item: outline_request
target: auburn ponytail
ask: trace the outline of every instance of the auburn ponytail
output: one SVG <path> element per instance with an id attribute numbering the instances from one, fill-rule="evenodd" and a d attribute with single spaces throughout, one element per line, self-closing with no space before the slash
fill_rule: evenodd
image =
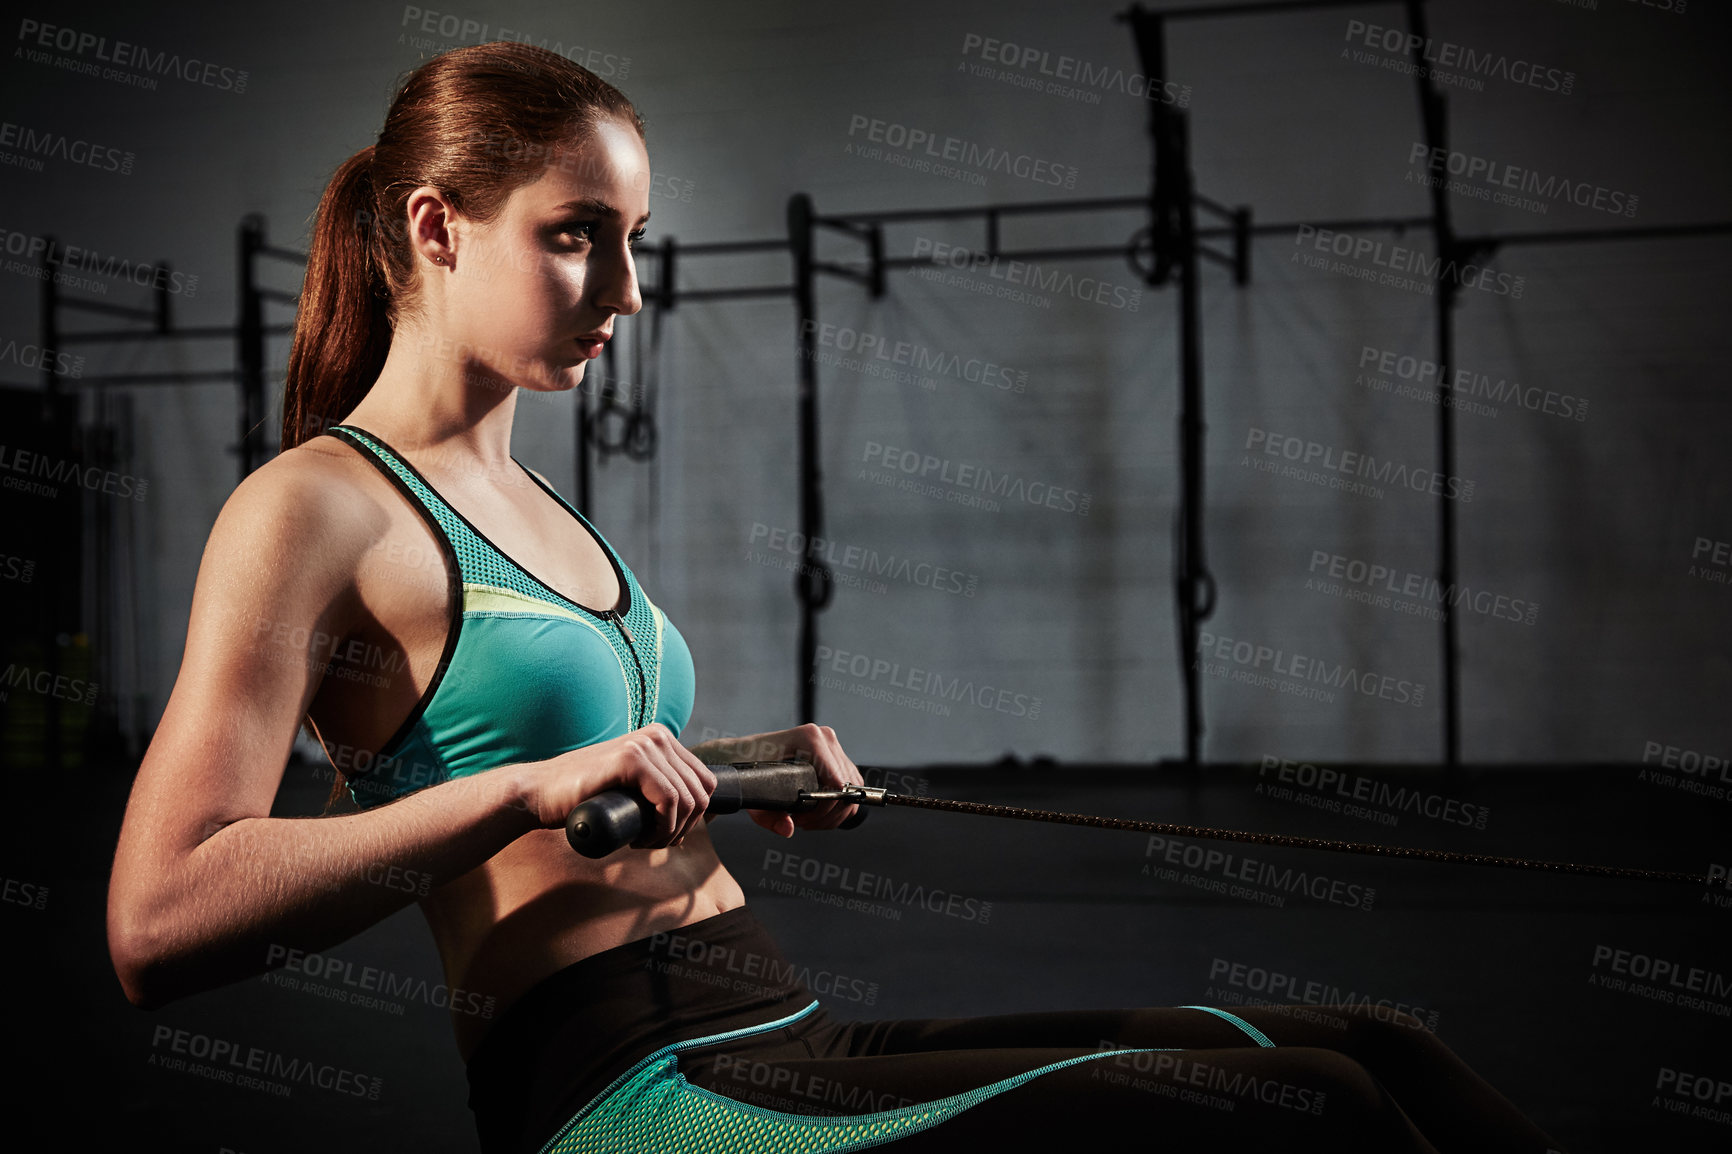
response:
<path id="1" fill-rule="evenodd" d="M 383 369 L 395 324 L 413 305 L 418 276 L 407 238 L 406 202 L 410 191 L 425 184 L 439 189 L 464 216 L 482 223 L 494 217 L 514 189 L 535 181 L 547 166 L 561 164 L 605 116 L 623 120 L 643 136 L 644 122 L 625 95 L 590 71 L 552 51 L 513 41 L 458 48 L 431 58 L 407 77 L 394 99 L 376 143 L 351 157 L 334 173 L 317 209 L 286 378 L 280 446 L 289 450 L 341 421 L 363 398 Z"/>
<path id="2" fill-rule="evenodd" d="M 371 174 L 375 148 L 370 145 L 341 165 L 322 196 L 317 212 L 287 369 L 280 445 L 286 450 L 322 432 L 358 404 L 383 367 L 392 337 L 388 290 L 376 267 L 369 239 L 379 212 Z"/>

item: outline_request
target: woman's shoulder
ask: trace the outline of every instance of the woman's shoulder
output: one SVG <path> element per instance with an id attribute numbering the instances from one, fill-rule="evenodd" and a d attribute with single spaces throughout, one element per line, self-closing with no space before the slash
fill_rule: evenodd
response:
<path id="1" fill-rule="evenodd" d="M 330 438 L 319 437 L 284 451 L 245 478 L 226 501 L 213 528 L 207 548 L 247 550 L 257 560 L 279 559 L 294 564 L 330 564 L 340 569 L 378 540 L 393 520 L 389 489 L 354 451 Z"/>

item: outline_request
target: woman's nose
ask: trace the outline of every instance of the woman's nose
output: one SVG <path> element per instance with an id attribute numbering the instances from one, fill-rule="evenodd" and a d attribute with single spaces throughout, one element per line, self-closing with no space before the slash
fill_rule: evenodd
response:
<path id="1" fill-rule="evenodd" d="M 592 273 L 598 277 L 595 283 L 595 304 L 621 315 L 633 315 L 642 310 L 642 300 L 633 255 L 630 249 L 621 247 L 617 256 L 606 260 Z"/>

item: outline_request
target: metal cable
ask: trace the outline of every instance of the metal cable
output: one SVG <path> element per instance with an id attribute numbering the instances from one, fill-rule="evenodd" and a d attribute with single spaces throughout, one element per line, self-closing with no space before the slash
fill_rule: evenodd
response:
<path id="1" fill-rule="evenodd" d="M 1623 867 L 1605 866 L 1424 849 L 1166 823 L 1131 820 L 885 792 L 881 801 L 888 804 L 997 817 L 1216 840 L 1370 855 L 1628 879 L 1685 882 L 1709 887 L 1714 883 L 1704 875 Z"/>

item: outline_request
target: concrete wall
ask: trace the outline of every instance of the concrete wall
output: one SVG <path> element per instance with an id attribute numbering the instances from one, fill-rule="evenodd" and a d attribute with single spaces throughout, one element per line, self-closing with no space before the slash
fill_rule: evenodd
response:
<path id="1" fill-rule="evenodd" d="M 1140 194 L 1147 188 L 1146 102 L 1106 81 L 1048 93 L 1040 68 L 987 63 L 988 40 L 1130 73 L 1138 64 L 1115 2 L 1052 4 L 476 5 L 433 14 L 395 4 L 183 5 L 155 14 L 109 3 L 21 11 L 29 19 L 246 70 L 245 92 L 166 77 L 151 91 L 41 61 L 37 33 L 21 34 L 1 86 L 8 122 L 132 153 L 129 175 L 48 156 L 41 171 L 3 167 L 8 231 L 171 265 L 199 279 L 174 305 L 183 323 L 232 321 L 235 223 L 262 212 L 275 242 L 296 247 L 330 170 L 375 135 L 396 77 L 431 50 L 502 33 L 558 42 L 619 83 L 645 114 L 657 182 L 651 234 L 692 242 L 780 236 L 791 192 L 832 213 Z M 1057 286 L 1031 302 L 994 296 L 1016 273 L 893 274 L 883 301 L 832 278 L 820 287 L 820 318 L 840 327 L 820 369 L 829 532 L 838 547 L 964 575 L 971 597 L 896 578 L 840 590 L 820 629 L 825 647 L 869 659 L 864 678 L 826 666 L 819 711 L 863 763 L 990 759 L 1006 753 L 1137 762 L 1183 752 L 1169 547 L 1176 497 L 1176 292 L 1142 287 L 1122 259 L 1047 265 L 1109 288 Z M 1435 409 L 1375 363 L 1434 357 L 1431 298 L 1303 259 L 1387 273 L 1398 245 L 1430 255 L 1425 232 L 1348 231 L 1383 249 L 1338 259 L 1298 224 L 1427 212 L 1414 85 L 1368 25 L 1400 22 L 1395 6 L 1177 23 L 1169 36 L 1170 82 L 1190 110 L 1198 190 L 1294 228 L 1256 240 L 1250 286 L 1207 264 L 1203 300 L 1209 562 L 1220 584 L 1212 635 L 1403 684 L 1391 700 L 1337 691 L 1333 702 L 1208 676 L 1204 756 L 1435 760 L 1440 754 L 1438 626 L 1424 617 L 1310 587 L 1334 558 L 1418 580 L 1435 572 L 1437 499 L 1399 484 L 1361 495 L 1255 469 L 1267 446 L 1391 461 L 1424 485 L 1435 460 Z M 1461 613 L 1463 757 L 1476 761 L 1632 760 L 1650 740 L 1701 750 L 1725 745 L 1712 702 L 1727 690 L 1728 587 L 1690 572 L 1697 541 L 1726 542 L 1725 238 L 1503 247 L 1486 258 L 1494 279 L 1460 294 L 1457 366 L 1554 413 L 1506 400 L 1458 416 L 1460 579 L 1490 611 Z M 598 468 L 595 518 L 691 641 L 700 676 L 692 737 L 794 722 L 796 603 L 772 533 L 796 528 L 793 308 L 779 301 L 681 304 L 664 329 L 659 459 Z M 1528 206 L 1492 203 L 1484 179 L 1449 200 L 1462 231 L 1488 233 L 1667 225 L 1728 215 L 1724 12 L 1600 0 L 1598 6 L 1483 1 L 1432 6 L 1432 36 L 1492 61 L 1486 73 L 1448 87 L 1452 147 L 1465 155 L 1602 191 L 1603 209 L 1530 193 Z M 137 402 L 137 474 L 151 485 L 136 509 L 142 720 L 159 714 L 177 666 L 201 543 L 235 479 L 232 389 L 158 387 Z M 1009 497 L 997 509 L 956 502 L 966 485 L 916 492 L 873 483 L 887 446 L 1062 492 L 1056 509 Z M 1065 186 L 975 163 L 960 173 L 919 172 L 862 117 L 1054 165 Z M 860 332 L 965 366 L 976 357 L 1015 374 L 1020 393 L 940 371 L 896 381 L 835 363 Z M 524 398 L 516 453 L 571 489 L 574 397 Z M 1140 223 L 1126 211 L 1009 221 L 1006 246 L 1118 244 Z M 84 372 L 224 366 L 229 348 L 205 342 L 173 348 L 87 347 Z M 786 258 L 691 258 L 686 287 L 786 282 Z M 35 282 L 0 275 L 6 339 L 35 339 Z M 976 224 L 892 225 L 888 247 L 982 243 Z M 860 250 L 826 233 L 821 256 L 855 260 Z M 143 299 L 112 278 L 105 299 Z M 0 379 L 35 381 L 17 362 Z"/>

